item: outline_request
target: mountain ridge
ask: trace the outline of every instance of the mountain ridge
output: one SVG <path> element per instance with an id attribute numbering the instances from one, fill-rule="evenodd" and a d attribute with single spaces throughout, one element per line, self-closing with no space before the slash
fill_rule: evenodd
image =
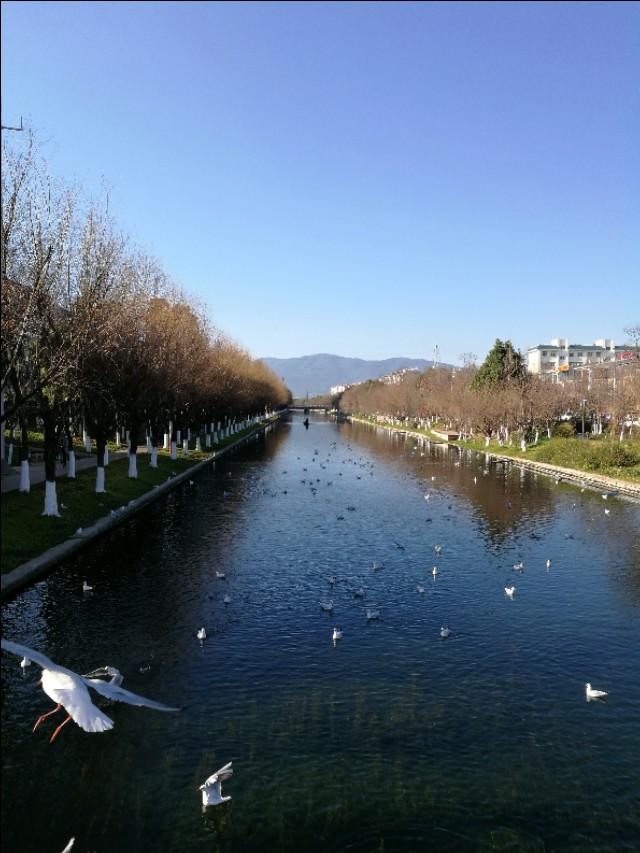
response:
<path id="1" fill-rule="evenodd" d="M 331 387 L 337 385 L 345 385 L 370 379 L 375 379 L 398 370 L 411 367 L 423 370 L 433 365 L 433 361 L 399 356 L 375 360 L 341 356 L 329 353 L 317 353 L 290 358 L 262 357 L 260 360 L 281 377 L 294 396 L 298 398 L 323 394 L 328 394 Z"/>

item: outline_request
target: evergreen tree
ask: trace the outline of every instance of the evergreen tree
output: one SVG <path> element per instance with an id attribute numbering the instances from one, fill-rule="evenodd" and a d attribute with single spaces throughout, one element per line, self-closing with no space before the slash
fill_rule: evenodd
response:
<path id="1" fill-rule="evenodd" d="M 523 358 L 519 351 L 515 350 L 510 340 L 504 342 L 497 338 L 495 344 L 488 354 L 485 360 L 476 373 L 472 382 L 472 388 L 477 390 L 488 387 L 504 387 L 509 384 L 520 384 L 525 380 L 526 372 Z"/>

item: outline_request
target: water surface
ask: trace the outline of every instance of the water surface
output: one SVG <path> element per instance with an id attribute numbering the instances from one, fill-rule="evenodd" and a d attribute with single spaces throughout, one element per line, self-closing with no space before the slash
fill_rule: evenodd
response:
<path id="1" fill-rule="evenodd" d="M 92 546 L 3 607 L 3 634 L 81 673 L 106 663 L 120 668 L 127 688 L 183 708 L 177 715 L 119 705 L 106 709 L 116 725 L 109 733 L 91 736 L 69 723 L 52 746 L 53 716 L 32 734 L 33 722 L 52 705 L 37 684 L 37 666 L 22 675 L 17 658 L 2 654 L 3 851 L 59 851 L 74 834 L 78 851 L 184 851 L 638 850 L 640 846 L 640 509 L 637 504 L 587 491 L 505 465 L 486 466 L 484 457 L 359 425 L 337 424 L 318 415 L 308 429 L 295 417 L 223 459 Z M 203 813 L 198 786 L 210 773 L 232 760 L 236 775 L 223 787 L 231 802 Z M 585 681 L 610 693 L 604 702 L 585 702 Z M 378 607 L 382 618 L 368 623 L 365 607 Z M 321 612 L 320 601 L 334 600 L 334 615 Z M 343 629 L 344 639 L 332 644 L 333 626 Z M 201 625 L 209 635 L 203 645 L 194 636 Z M 517 588 L 513 602 L 503 592 L 512 582 Z M 439 638 L 443 623 L 452 629 L 448 640 Z M 82 594 L 85 578 L 95 592 Z M 362 586 L 365 599 L 352 596 Z"/>

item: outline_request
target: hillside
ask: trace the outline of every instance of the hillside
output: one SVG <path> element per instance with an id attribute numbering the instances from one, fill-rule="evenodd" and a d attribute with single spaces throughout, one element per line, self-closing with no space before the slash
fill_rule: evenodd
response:
<path id="1" fill-rule="evenodd" d="M 369 360 L 322 353 L 292 358 L 275 358 L 267 357 L 260 359 L 282 379 L 295 397 L 315 396 L 328 393 L 332 386 L 373 379 L 406 367 L 413 367 L 423 370 L 432 365 L 432 361 L 401 357 L 397 357 L 381 360 Z"/>

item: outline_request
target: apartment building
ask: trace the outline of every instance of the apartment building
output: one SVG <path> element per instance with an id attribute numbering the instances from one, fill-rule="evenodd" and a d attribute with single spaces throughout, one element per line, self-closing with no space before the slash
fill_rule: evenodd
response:
<path id="1" fill-rule="evenodd" d="M 636 357 L 636 350 L 627 346 L 616 346 L 612 339 L 598 339 L 592 345 L 574 344 L 570 343 L 568 338 L 555 338 L 548 344 L 542 344 L 529 348 L 527 352 L 527 369 L 529 373 L 540 374 L 555 374 L 568 372 L 577 367 L 594 364 L 612 363 L 618 361 L 625 361 Z"/>

